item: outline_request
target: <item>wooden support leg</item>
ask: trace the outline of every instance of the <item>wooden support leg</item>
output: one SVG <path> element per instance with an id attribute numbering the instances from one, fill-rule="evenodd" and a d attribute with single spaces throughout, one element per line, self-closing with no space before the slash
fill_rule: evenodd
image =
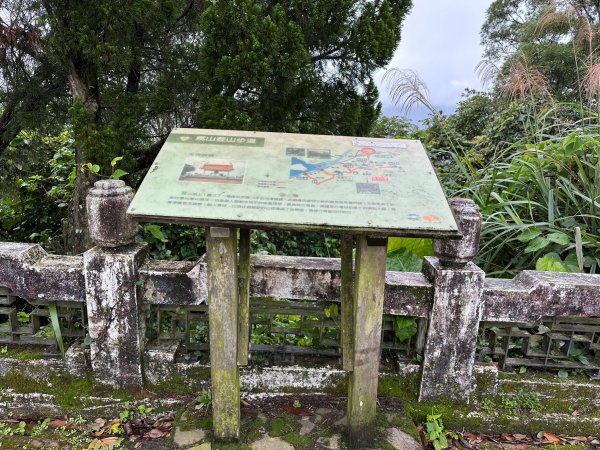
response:
<path id="1" fill-rule="evenodd" d="M 341 241 L 341 331 L 342 353 L 342 361 L 343 369 L 347 371 L 351 371 L 353 366 L 353 331 L 354 327 L 353 298 L 354 281 L 353 266 L 353 239 L 351 235 L 343 235 Z"/>
<path id="2" fill-rule="evenodd" d="M 348 399 L 348 435 L 351 448 L 367 446 L 372 442 L 375 426 L 379 364 L 381 352 L 381 340 L 383 307 L 387 251 L 387 239 L 373 239 L 363 236 L 358 237 L 355 273 L 354 306 L 354 342 L 353 371 L 350 376 Z"/>
<path id="3" fill-rule="evenodd" d="M 209 320 L 213 418 L 214 432 L 216 439 L 225 441 L 238 439 L 240 426 L 240 387 L 239 372 L 237 362 L 238 334 L 237 238 L 235 229 L 209 227 L 207 231 L 207 258 L 208 280 Z"/>
<path id="4" fill-rule="evenodd" d="M 244 366 L 248 365 L 249 353 L 250 319 L 250 299 L 249 295 L 250 285 L 250 229 L 240 229 L 239 250 L 239 320 L 238 351 L 238 366 Z"/>

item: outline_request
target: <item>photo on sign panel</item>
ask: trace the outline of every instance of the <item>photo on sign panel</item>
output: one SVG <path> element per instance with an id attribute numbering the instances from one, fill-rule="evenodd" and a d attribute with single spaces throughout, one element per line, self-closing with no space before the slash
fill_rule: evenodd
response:
<path id="1" fill-rule="evenodd" d="M 220 159 L 200 159 L 196 157 L 188 157 L 185 162 L 178 180 L 183 181 L 231 184 L 243 184 L 246 166 L 246 161 L 235 161 Z"/>

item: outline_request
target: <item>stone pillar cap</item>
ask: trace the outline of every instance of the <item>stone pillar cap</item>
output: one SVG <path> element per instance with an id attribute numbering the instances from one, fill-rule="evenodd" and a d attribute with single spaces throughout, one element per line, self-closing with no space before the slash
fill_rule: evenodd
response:
<path id="1" fill-rule="evenodd" d="M 116 196 L 120 195 L 127 194 L 132 191 L 132 188 L 126 185 L 126 184 L 123 180 L 109 179 L 105 179 L 94 182 L 94 188 L 90 189 L 89 195 L 101 197 Z"/>

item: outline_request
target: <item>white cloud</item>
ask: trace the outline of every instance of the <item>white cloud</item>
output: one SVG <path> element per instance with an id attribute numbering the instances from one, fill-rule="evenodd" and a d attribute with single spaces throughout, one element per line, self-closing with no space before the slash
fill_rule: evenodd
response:
<path id="1" fill-rule="evenodd" d="M 403 25 L 402 40 L 389 66 L 401 69 L 414 69 L 428 86 L 431 101 L 436 108 L 451 113 L 465 88 L 481 89 L 481 84 L 475 72 L 475 68 L 482 55 L 479 31 L 485 19 L 485 12 L 492 0 L 415 0 L 413 8 Z M 376 76 L 385 115 L 399 115 L 399 111 L 391 102 L 388 95 L 388 87 L 380 83 L 384 70 Z M 410 116 L 414 119 L 422 118 L 423 112 L 413 112 Z"/>

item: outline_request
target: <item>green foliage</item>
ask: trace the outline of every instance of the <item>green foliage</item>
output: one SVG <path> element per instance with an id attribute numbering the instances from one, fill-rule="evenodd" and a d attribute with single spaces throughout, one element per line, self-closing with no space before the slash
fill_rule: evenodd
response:
<path id="1" fill-rule="evenodd" d="M 119 414 L 119 416 L 121 423 L 125 423 L 129 421 L 131 418 L 132 414 L 131 409 L 130 411 L 131 406 L 130 402 L 126 402 L 124 406 L 124 410 L 122 410 Z"/>
<path id="2" fill-rule="evenodd" d="M 251 237 L 251 252 L 257 254 L 267 254 L 297 256 L 340 257 L 340 241 L 339 237 L 323 233 L 309 232 L 301 233 L 285 231 L 274 231 L 270 232 L 259 230 L 253 230 Z"/>
<path id="3" fill-rule="evenodd" d="M 585 74 L 587 63 L 595 61 L 591 57 L 598 45 L 598 39 L 596 33 L 600 17 L 595 2 L 587 0 L 566 4 L 557 1 L 543 2 L 535 0 L 495 0 L 488 9 L 486 20 L 481 29 L 481 34 L 487 60 L 499 66 L 495 74 L 500 83 L 510 69 L 511 60 L 518 58 L 526 60 L 528 65 L 540 71 L 547 80 L 548 87 L 554 98 L 564 101 L 580 101 L 580 87 Z"/>
<path id="4" fill-rule="evenodd" d="M 412 272 L 420 272 L 422 267 L 422 260 L 424 256 L 433 256 L 432 239 L 406 238 L 390 238 L 388 242 L 388 256 L 386 264 L 386 268 L 391 271 Z"/>
<path id="5" fill-rule="evenodd" d="M 516 144 L 481 170 L 462 166 L 470 181 L 461 193 L 474 199 L 481 207 L 484 220 L 481 248 L 478 259 L 487 273 L 504 276 L 513 275 L 518 271 L 536 266 L 544 270 L 598 272 L 600 255 L 599 236 L 600 216 L 599 211 L 600 201 L 600 166 L 598 162 L 600 139 L 597 134 L 577 132 L 564 136 L 557 136 L 535 143 Z"/>
<path id="6" fill-rule="evenodd" d="M 196 402 L 195 409 L 200 410 L 206 410 L 211 405 L 212 401 L 212 393 L 211 389 L 204 389 L 196 398 Z"/>
<path id="7" fill-rule="evenodd" d="M 276 2 L 271 4 L 242 0 L 234 2 L 216 0 L 206 10 L 198 23 L 204 38 L 199 60 L 200 95 L 204 104 L 197 115 L 196 122 L 206 127 L 352 135 L 366 135 L 378 115 L 377 91 L 371 79 L 372 72 L 389 62 L 400 36 L 400 25 L 412 2 L 405 0 L 387 0 L 380 2 L 337 0 L 318 2 L 293 1 L 284 5 Z"/>
<path id="8" fill-rule="evenodd" d="M 440 450 L 448 448 L 448 442 L 446 438 L 446 434 L 441 418 L 441 414 L 431 414 L 427 415 L 427 421 L 425 424 L 425 435 L 427 439 L 431 442 L 435 450 Z"/>
<path id="9" fill-rule="evenodd" d="M 375 123 L 370 133 L 370 136 L 379 138 L 400 139 L 410 139 L 416 134 L 418 127 L 407 118 L 405 117 L 396 116 L 392 117 L 380 116 Z"/>
<path id="10" fill-rule="evenodd" d="M 48 307 L 49 314 L 51 322 L 52 328 L 57 345 L 61 354 L 64 359 L 65 350 L 61 330 L 60 323 L 57 311 L 56 302 L 49 302 Z"/>
<path id="11" fill-rule="evenodd" d="M 529 411 L 538 411 L 542 409 L 542 406 L 538 394 L 535 392 L 530 392 L 520 391 L 513 397 L 504 396 L 501 402 L 501 408 L 511 415 L 516 415 L 522 412 Z"/>
<path id="12" fill-rule="evenodd" d="M 75 173 L 75 167 L 73 143 L 70 132 L 66 131 L 56 136 L 37 137 L 31 133 L 21 133 L 19 140 L 13 143 L 14 148 L 11 152 L 15 159 L 5 159 L 6 171 L 14 170 L 17 166 L 22 167 L 20 161 L 25 159 L 19 152 L 27 153 L 23 148 L 35 142 L 36 150 L 51 158 L 43 163 L 34 163 L 28 167 L 35 175 L 24 176 L 14 179 L 4 174 L 6 186 L 5 195 L 0 197 L 0 239 L 8 241 L 22 241 L 38 243 L 51 251 L 60 251 L 62 247 L 61 225 L 68 213 L 68 207 L 73 189 Z"/>
<path id="13" fill-rule="evenodd" d="M 153 259 L 185 260 L 195 260 L 204 254 L 206 248 L 204 227 L 197 227 L 171 224 L 167 225 L 147 224 L 140 227 L 139 232 L 140 239 L 146 242 L 150 245 L 150 253 Z"/>
<path id="14" fill-rule="evenodd" d="M 393 326 L 395 335 L 397 339 L 401 342 L 405 342 L 409 340 L 416 335 L 418 330 L 417 321 L 417 317 L 398 316 L 394 316 L 393 321 Z"/>

